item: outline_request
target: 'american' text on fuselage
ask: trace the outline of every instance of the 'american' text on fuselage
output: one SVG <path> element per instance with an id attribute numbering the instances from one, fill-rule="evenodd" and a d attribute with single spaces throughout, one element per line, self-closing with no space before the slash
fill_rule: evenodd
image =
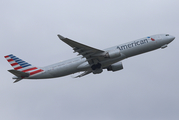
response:
<path id="1" fill-rule="evenodd" d="M 125 45 L 117 46 L 117 49 L 122 50 L 129 49 L 127 48 L 132 48 L 136 46 L 137 46 L 148 43 L 148 39 L 144 39 L 144 40 L 135 41 L 131 43 Z"/>

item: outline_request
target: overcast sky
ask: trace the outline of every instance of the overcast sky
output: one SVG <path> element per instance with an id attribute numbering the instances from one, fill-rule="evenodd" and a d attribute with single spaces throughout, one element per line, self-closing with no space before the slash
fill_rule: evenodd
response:
<path id="1" fill-rule="evenodd" d="M 28 1 L 20 0 L 1 0 L 0 5 L 0 12 L 1 16 L 0 23 L 0 58 L 1 67 L 0 71 L 1 75 L 0 86 L 0 119 L 3 120 L 101 120 L 179 120 L 179 47 L 178 49 L 179 41 L 179 1 L 177 0 L 92 0 L 88 1 L 80 0 L 32 0 Z M 163 33 L 169 33 L 177 38 L 165 49 L 161 49 L 123 60 L 124 69 L 117 72 L 107 72 L 105 69 L 103 73 L 96 75 L 91 74 L 78 79 L 71 78 L 71 75 L 65 77 L 45 80 L 23 80 L 15 84 L 13 83 L 12 76 L 7 70 L 12 68 L 4 58 L 4 55 L 13 54 L 26 61 L 36 66 L 44 66 L 75 57 L 75 55 L 70 47 L 58 39 L 57 34 L 59 34 L 90 46 L 100 49 L 104 49 L 112 46 L 117 45 L 154 34 L 160 34 Z"/>

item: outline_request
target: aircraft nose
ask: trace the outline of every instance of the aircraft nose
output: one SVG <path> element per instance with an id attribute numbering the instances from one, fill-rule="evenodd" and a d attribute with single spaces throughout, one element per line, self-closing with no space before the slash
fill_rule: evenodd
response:
<path id="1" fill-rule="evenodd" d="M 175 36 L 171 36 L 172 42 L 175 38 Z"/>
<path id="2" fill-rule="evenodd" d="M 175 39 L 175 37 L 171 35 L 167 34 L 166 33 L 165 38 L 166 42 L 170 43 L 171 42 Z"/>
<path id="3" fill-rule="evenodd" d="M 175 38 L 174 36 L 170 35 L 170 38 L 169 39 L 171 43 Z"/>

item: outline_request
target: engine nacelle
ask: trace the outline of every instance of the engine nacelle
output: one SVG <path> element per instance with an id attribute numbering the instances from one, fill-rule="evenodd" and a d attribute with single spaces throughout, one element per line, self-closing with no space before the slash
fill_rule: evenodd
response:
<path id="1" fill-rule="evenodd" d="M 111 65 L 108 67 L 107 68 L 108 71 L 113 71 L 113 72 L 123 69 L 123 67 L 122 62 L 118 62 L 116 63 L 115 63 Z"/>
<path id="2" fill-rule="evenodd" d="M 102 70 L 104 69 L 100 68 L 98 69 L 93 70 L 93 74 L 98 74 L 104 71 Z"/>
<path id="3" fill-rule="evenodd" d="M 106 57 L 109 58 L 113 58 L 120 57 L 121 56 L 120 51 L 119 49 L 115 49 L 117 50 L 109 51 L 106 55 Z"/>

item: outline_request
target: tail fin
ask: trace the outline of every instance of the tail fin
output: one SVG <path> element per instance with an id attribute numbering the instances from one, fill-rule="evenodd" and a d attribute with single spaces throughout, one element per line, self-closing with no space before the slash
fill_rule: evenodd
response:
<path id="1" fill-rule="evenodd" d="M 6 56 L 4 56 L 10 64 L 14 69 L 15 70 L 7 70 L 10 72 L 19 78 L 19 77 L 23 79 L 24 77 L 28 77 L 28 76 L 36 74 L 42 72 L 43 70 L 31 65 L 32 64 L 27 63 L 27 62 L 20 59 L 12 54 Z"/>

